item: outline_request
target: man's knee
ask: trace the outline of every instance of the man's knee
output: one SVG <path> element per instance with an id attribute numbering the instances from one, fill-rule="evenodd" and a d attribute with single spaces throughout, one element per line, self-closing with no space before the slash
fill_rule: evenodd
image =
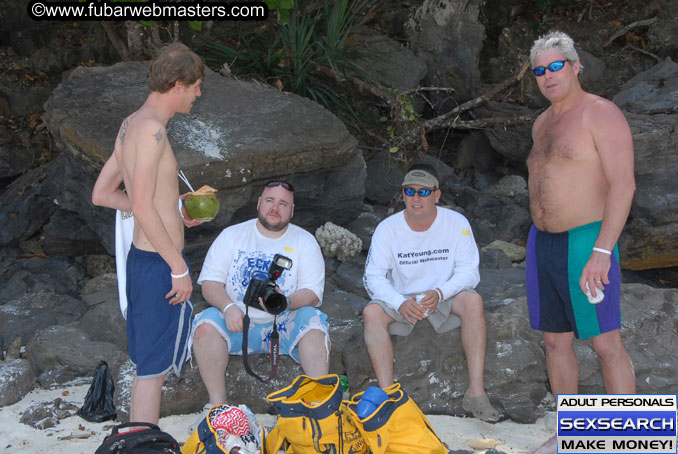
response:
<path id="1" fill-rule="evenodd" d="M 199 348 L 203 344 L 216 338 L 221 338 L 221 337 L 215 328 L 208 323 L 202 323 L 194 330 L 193 337 L 193 345 L 194 349 Z"/>
<path id="2" fill-rule="evenodd" d="M 477 292 L 469 291 L 464 291 L 455 296 L 453 302 L 453 313 L 454 313 L 462 318 L 476 319 L 484 317 L 483 301 L 481 296 Z"/>
<path id="3" fill-rule="evenodd" d="M 572 342 L 573 340 L 573 333 L 570 332 L 566 333 L 556 333 L 544 332 L 543 335 L 544 346 L 547 354 L 555 354 L 564 353 L 573 350 Z"/>
<path id="4" fill-rule="evenodd" d="M 314 342 L 319 340 L 323 342 L 326 337 L 326 333 L 319 329 L 311 329 L 304 333 L 301 338 L 300 341 L 306 342 L 310 341 L 314 341 Z"/>
<path id="5" fill-rule="evenodd" d="M 299 353 L 299 357 L 302 367 L 307 375 L 315 376 L 326 375 L 328 371 L 331 345 L 329 335 L 320 329 L 311 329 L 302 336 L 298 344 Z"/>
<path id="6" fill-rule="evenodd" d="M 372 326 L 380 326 L 387 327 L 390 318 L 379 304 L 373 303 L 369 303 L 363 310 L 363 319 L 365 327 Z"/>
<path id="7" fill-rule="evenodd" d="M 319 351 L 321 350 L 325 352 L 329 355 L 330 346 L 329 339 L 329 335 L 319 329 L 311 329 L 302 335 L 299 341 L 299 348 L 305 348 L 310 350 Z"/>
<path id="8" fill-rule="evenodd" d="M 602 334 L 593 338 L 592 339 L 592 346 L 601 360 L 606 361 L 615 361 L 619 359 L 620 355 L 626 354 L 626 350 L 620 338 L 619 329 L 612 332 Z"/>

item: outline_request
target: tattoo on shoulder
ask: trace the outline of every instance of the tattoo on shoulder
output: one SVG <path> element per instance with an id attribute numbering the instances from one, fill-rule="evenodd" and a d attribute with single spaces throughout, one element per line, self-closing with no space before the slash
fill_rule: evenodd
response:
<path id="1" fill-rule="evenodd" d="M 126 130 L 129 122 L 129 118 L 126 118 L 123 122 L 120 129 L 120 133 L 119 134 L 121 143 L 124 143 L 125 136 L 126 134 Z"/>
<path id="2" fill-rule="evenodd" d="M 154 134 L 154 138 L 159 146 L 162 141 L 163 137 L 163 135 L 160 129 Z"/>

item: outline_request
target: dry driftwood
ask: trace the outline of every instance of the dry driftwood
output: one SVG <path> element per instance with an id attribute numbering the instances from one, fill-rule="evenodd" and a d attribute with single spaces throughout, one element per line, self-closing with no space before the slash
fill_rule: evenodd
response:
<path id="1" fill-rule="evenodd" d="M 447 113 L 431 119 L 411 122 L 401 117 L 400 112 L 400 105 L 397 93 L 376 84 L 372 84 L 351 75 L 338 74 L 329 67 L 318 67 L 317 69 L 340 83 L 348 82 L 352 84 L 361 95 L 376 97 L 386 104 L 391 111 L 394 130 L 402 131 L 387 143 L 387 139 L 379 138 L 379 141 L 390 148 L 394 147 L 407 149 L 414 145 L 420 145 L 427 149 L 426 136 L 428 132 L 446 128 L 461 129 L 477 129 L 499 125 L 509 125 L 533 120 L 536 114 L 525 114 L 512 117 L 503 117 L 480 119 L 465 121 L 460 119 L 461 114 L 484 104 L 523 78 L 529 67 L 529 60 L 524 62 L 519 71 L 514 75 L 494 86 L 485 93 L 456 107 Z M 424 91 L 454 91 L 450 88 L 421 87 L 406 92 L 403 94 L 415 94 Z"/>
<path id="2" fill-rule="evenodd" d="M 466 102 L 446 113 L 437 117 L 427 120 L 416 126 L 408 129 L 393 140 L 400 146 L 407 146 L 415 144 L 423 136 L 422 129 L 426 132 L 450 127 L 456 129 L 477 129 L 492 125 L 503 124 L 513 124 L 526 121 L 533 119 L 533 115 L 522 115 L 514 117 L 509 117 L 481 119 L 469 121 L 463 121 L 458 118 L 462 113 L 477 107 L 487 102 L 497 95 L 523 78 L 529 67 L 529 61 L 525 61 L 518 73 L 499 83 L 482 95 Z"/>
<path id="3" fill-rule="evenodd" d="M 658 19 L 655 17 L 643 20 L 636 21 L 625 26 L 621 28 L 612 34 L 608 40 L 603 44 L 603 49 L 609 45 L 616 39 L 626 34 L 632 29 L 637 27 L 653 25 Z"/>

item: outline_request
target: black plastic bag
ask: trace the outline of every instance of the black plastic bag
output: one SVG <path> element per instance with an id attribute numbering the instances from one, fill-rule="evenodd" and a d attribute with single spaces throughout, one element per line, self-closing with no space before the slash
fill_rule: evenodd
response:
<path id="1" fill-rule="evenodd" d="M 85 398 L 84 404 L 78 411 L 78 415 L 90 422 L 101 422 L 117 418 L 114 402 L 114 392 L 115 388 L 112 377 L 109 370 L 108 364 L 104 361 L 100 361 L 95 371 L 94 378 Z"/>

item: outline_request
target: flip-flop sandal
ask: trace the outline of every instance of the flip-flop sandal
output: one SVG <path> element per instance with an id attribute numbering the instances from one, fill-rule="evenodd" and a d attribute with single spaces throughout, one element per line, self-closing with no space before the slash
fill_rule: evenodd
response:
<path id="1" fill-rule="evenodd" d="M 473 414 L 473 416 L 479 419 L 491 422 L 496 422 L 499 418 L 499 414 L 492 406 L 486 394 L 472 397 L 467 395 L 464 396 L 462 404 L 463 409 Z"/>

